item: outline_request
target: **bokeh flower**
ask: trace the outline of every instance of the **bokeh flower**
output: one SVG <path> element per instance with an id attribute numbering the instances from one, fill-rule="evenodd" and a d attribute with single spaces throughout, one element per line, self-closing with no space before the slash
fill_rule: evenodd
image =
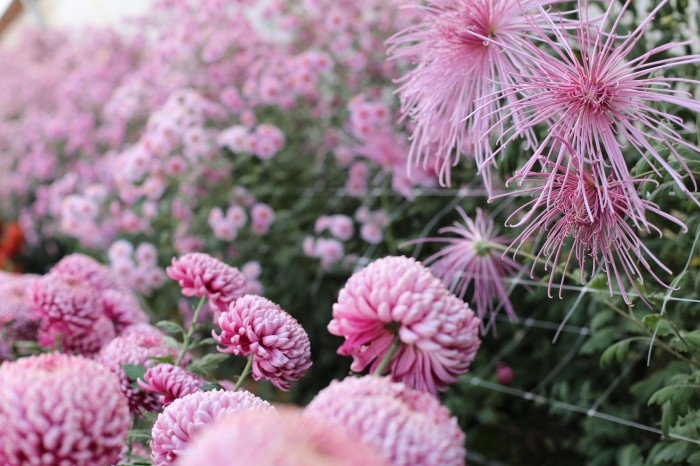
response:
<path id="1" fill-rule="evenodd" d="M 310 417 L 317 418 L 344 428 L 362 442 L 374 447 L 394 466 L 464 466 L 464 435 L 460 429 L 456 418 L 452 417 L 447 409 L 441 405 L 438 399 L 429 394 L 411 389 L 400 383 L 393 383 L 386 377 L 366 376 L 362 377 L 349 377 L 341 381 L 334 381 L 317 395 L 305 409 L 305 414 Z"/>
<path id="2" fill-rule="evenodd" d="M 81 254 L 76 253 L 63 257 L 51 270 L 52 273 L 61 276 L 70 281 L 84 283 L 88 284 L 101 292 L 111 289 L 122 289 L 123 286 L 109 269 L 91 257 Z"/>
<path id="3" fill-rule="evenodd" d="M 208 297 L 211 307 L 224 311 L 231 302 L 242 296 L 245 290 L 246 280 L 242 273 L 236 269 L 204 253 L 190 253 L 177 258 L 173 258 L 171 266 L 166 269 L 169 277 L 177 281 L 182 289 L 182 295 L 190 297 Z"/>
<path id="4" fill-rule="evenodd" d="M 0 365 L 0 424 L 3 432 L 0 438 L 0 464 L 8 466 L 27 466 L 37 464 L 83 466 L 110 466 L 115 464 L 126 442 L 131 422 L 127 401 L 120 389 L 118 381 L 110 372 L 99 364 L 81 357 L 57 354 L 43 354 Z"/>
<path id="5" fill-rule="evenodd" d="M 333 307 L 333 318 L 327 327 L 331 334 L 344 337 L 345 341 L 338 350 L 339 354 L 353 356 L 352 371 L 360 372 L 370 365 L 370 373 L 376 370 L 393 345 L 399 345 L 388 366 L 392 378 L 414 388 L 433 393 L 446 387 L 467 371 L 480 345 L 479 332 L 480 322 L 466 303 L 451 294 L 444 284 L 419 262 L 402 256 L 379 259 L 350 277 Z"/>
<path id="6" fill-rule="evenodd" d="M 141 388 L 159 394 L 159 401 L 166 407 L 171 404 L 174 400 L 196 392 L 207 383 L 205 379 L 180 367 L 169 364 L 159 364 L 148 369 L 144 375 L 143 380 L 139 379 L 138 383 Z"/>
<path id="7" fill-rule="evenodd" d="M 175 464 L 180 456 L 185 450 L 190 440 L 207 426 L 230 414 L 250 410 L 273 410 L 274 408 L 265 401 L 245 391 L 230 392 L 230 391 L 214 390 L 216 391 L 197 392 L 178 399 L 164 409 L 157 419 L 152 429 L 151 458 L 155 466 L 166 466 Z"/>
<path id="8" fill-rule="evenodd" d="M 321 419 L 308 416 L 304 417 L 299 410 L 287 408 L 278 412 L 264 411 L 250 411 L 225 417 L 209 428 L 188 446 L 179 462 L 180 466 L 198 466 L 204 464 L 211 466 L 233 466 L 239 464 L 251 464 L 282 466 L 389 466 L 388 462 L 371 446 L 359 443 L 345 429 Z"/>
<path id="9" fill-rule="evenodd" d="M 219 342 L 218 351 L 252 358 L 252 373 L 255 380 L 265 379 L 282 390 L 289 390 L 292 382 L 299 380 L 311 366 L 310 344 L 308 336 L 302 327 L 295 319 L 276 304 L 260 296 L 246 295 L 232 303 L 227 311 L 220 314 L 215 324 L 222 330 L 220 334 L 213 333 L 214 338 Z"/>

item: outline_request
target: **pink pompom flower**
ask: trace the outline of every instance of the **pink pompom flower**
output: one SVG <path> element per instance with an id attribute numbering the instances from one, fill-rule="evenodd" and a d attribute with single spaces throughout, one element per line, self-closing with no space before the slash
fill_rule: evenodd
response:
<path id="1" fill-rule="evenodd" d="M 343 428 L 318 418 L 302 415 L 300 410 L 288 408 L 278 412 L 266 411 L 251 411 L 228 416 L 220 420 L 190 444 L 182 456 L 179 465 L 184 466 L 232 466 L 236 464 L 288 466 L 386 466 L 390 465 L 372 446 L 360 443 Z M 230 453 L 235 452 L 234 458 Z"/>
<path id="2" fill-rule="evenodd" d="M 259 296 L 247 295 L 233 302 L 227 311 L 221 313 L 216 322 L 221 331 L 218 335 L 213 330 L 213 336 L 219 343 L 218 351 L 252 358 L 252 373 L 255 380 L 265 379 L 282 390 L 289 390 L 292 382 L 299 380 L 311 366 L 310 344 L 308 336 L 302 327 L 295 319 L 276 304 Z"/>
<path id="3" fill-rule="evenodd" d="M 110 466 L 116 463 L 126 443 L 131 421 L 127 401 L 120 389 L 118 381 L 109 371 L 97 363 L 81 357 L 57 354 L 45 354 L 5 363 L 0 367 L 0 424 L 2 428 L 0 439 L 0 464 L 8 466 L 27 466 L 34 464 L 85 466 Z"/>
<path id="4" fill-rule="evenodd" d="M 180 367 L 169 364 L 158 364 L 158 365 L 148 369 L 143 378 L 137 381 L 141 388 L 159 394 L 159 400 L 165 408 L 175 400 L 196 392 L 207 383 L 205 379 Z"/>
<path id="5" fill-rule="evenodd" d="M 333 318 L 327 327 L 331 334 L 344 337 L 345 341 L 338 350 L 339 354 L 353 356 L 352 371 L 359 372 L 370 366 L 370 372 L 375 372 L 390 351 L 396 351 L 388 365 L 392 378 L 414 388 L 432 393 L 444 389 L 468 369 L 480 345 L 479 332 L 480 321 L 466 303 L 451 294 L 442 282 L 416 260 L 403 257 L 388 257 L 378 260 L 353 275 L 340 292 L 337 303 L 333 307 Z"/>
<path id="6" fill-rule="evenodd" d="M 51 273 L 61 276 L 70 281 L 83 283 L 87 283 L 99 291 L 103 291 L 111 289 L 122 289 L 123 285 L 108 268 L 91 257 L 81 254 L 71 254 L 62 259 L 51 269 Z"/>
<path id="7" fill-rule="evenodd" d="M 210 305 L 216 309 L 225 310 L 230 303 L 243 295 L 246 285 L 246 280 L 243 274 L 236 268 L 230 266 L 204 253 L 188 253 L 177 259 L 173 258 L 171 266 L 166 269 L 169 277 L 177 281 L 182 289 L 182 295 L 190 297 L 208 297 Z"/>
<path id="8" fill-rule="evenodd" d="M 386 377 L 367 376 L 363 377 L 349 377 L 342 381 L 334 381 L 317 395 L 305 409 L 305 415 L 314 418 L 319 418 L 344 428 L 361 442 L 375 447 L 392 466 L 463 466 L 465 454 L 464 445 L 464 435 L 460 429 L 456 418 L 452 417 L 447 409 L 441 405 L 438 399 L 429 394 L 411 389 L 400 383 L 393 383 Z"/>
<path id="9" fill-rule="evenodd" d="M 234 413 L 250 410 L 273 410 L 274 408 L 265 401 L 245 391 L 232 392 L 228 391 L 217 390 L 205 392 L 197 392 L 178 399 L 164 409 L 157 419 L 152 429 L 151 458 L 155 466 L 167 466 L 176 464 L 180 455 L 184 452 L 190 440 L 207 426 L 214 424 L 217 420 Z"/>

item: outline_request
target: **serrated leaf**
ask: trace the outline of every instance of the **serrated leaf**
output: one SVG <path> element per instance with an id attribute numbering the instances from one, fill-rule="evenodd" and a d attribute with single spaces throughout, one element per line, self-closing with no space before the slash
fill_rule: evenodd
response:
<path id="1" fill-rule="evenodd" d="M 679 442 L 674 442 L 667 445 L 657 452 L 652 459 L 652 464 L 665 464 L 670 462 L 674 464 L 680 464 L 687 456 L 689 443 L 685 442 Z"/>
<path id="2" fill-rule="evenodd" d="M 687 458 L 687 462 L 692 466 L 700 466 L 700 452 L 696 452 L 692 454 Z"/>
<path id="3" fill-rule="evenodd" d="M 125 363 L 122 367 L 126 376 L 133 380 L 136 380 L 144 377 L 146 370 L 145 366 Z"/>
<path id="4" fill-rule="evenodd" d="M 650 405 L 654 404 L 661 405 L 667 402 L 670 402 L 679 405 L 687 403 L 691 400 L 693 396 L 700 394 L 700 386 L 689 384 L 677 384 L 675 385 L 671 385 L 660 389 L 651 396 L 647 404 Z"/>
<path id="5" fill-rule="evenodd" d="M 618 362 L 622 362 L 626 357 L 629 351 L 629 347 L 632 342 L 636 340 L 635 338 L 627 338 L 629 339 L 622 340 L 610 346 L 602 353 L 599 361 L 601 366 L 605 366 L 609 364 L 614 360 Z"/>
<path id="6" fill-rule="evenodd" d="M 215 368 L 219 366 L 221 363 L 229 358 L 229 354 L 217 353 L 212 353 L 204 356 L 194 361 L 187 367 L 191 370 L 199 370 L 206 373 Z"/>
<path id="7" fill-rule="evenodd" d="M 644 461 L 641 453 L 641 449 L 636 445 L 627 445 L 618 452 L 616 459 L 618 464 L 628 466 L 642 466 Z"/>
<path id="8" fill-rule="evenodd" d="M 184 335 L 186 331 L 178 324 L 174 322 L 165 320 L 163 321 L 158 321 L 155 325 L 166 333 L 172 335 L 179 335 L 177 334 Z"/>

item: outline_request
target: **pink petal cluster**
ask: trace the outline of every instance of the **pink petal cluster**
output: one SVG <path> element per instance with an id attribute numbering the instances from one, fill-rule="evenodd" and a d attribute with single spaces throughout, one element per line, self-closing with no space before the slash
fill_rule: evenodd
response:
<path id="1" fill-rule="evenodd" d="M 218 391 L 196 392 L 176 400 L 162 411 L 152 429 L 151 458 L 155 466 L 166 466 L 175 464 L 180 456 L 185 450 L 191 438 L 208 426 L 220 419 L 233 413 L 251 410 L 273 410 L 274 408 L 265 401 L 245 391 L 232 392 L 217 390 Z"/>
<path id="2" fill-rule="evenodd" d="M 265 379 L 282 390 L 289 390 L 292 382 L 299 380 L 312 365 L 308 335 L 295 319 L 276 304 L 260 296 L 246 295 L 232 303 L 227 311 L 220 314 L 216 323 L 222 331 L 218 336 L 214 330 L 213 336 L 219 343 L 219 351 L 253 358 L 252 373 L 255 380 Z"/>
<path id="3" fill-rule="evenodd" d="M 119 290 L 112 289 L 102 292 L 102 302 L 104 307 L 105 315 L 112 321 L 116 331 L 119 334 L 126 328 L 132 325 L 148 322 L 148 317 L 142 309 L 138 300 L 132 293 L 125 292 Z"/>
<path id="4" fill-rule="evenodd" d="M 36 333 L 39 323 L 37 317 L 33 311 L 33 304 L 27 292 L 38 277 L 34 275 L 28 275 L 4 274 L 0 276 L 0 303 L 0 327 L 5 330 L 10 338 L 16 338 L 26 340 L 30 340 L 36 338 Z"/>
<path id="5" fill-rule="evenodd" d="M 143 380 L 139 379 L 138 383 L 141 388 L 148 391 L 154 392 L 159 394 L 159 401 L 166 407 L 171 404 L 174 400 L 196 392 L 207 383 L 205 379 L 180 367 L 169 364 L 158 364 L 158 365 L 148 369 L 145 374 Z"/>
<path id="6" fill-rule="evenodd" d="M 367 376 L 359 378 L 349 377 L 342 381 L 334 381 L 317 395 L 305 409 L 306 416 L 324 420 L 344 428 L 362 442 L 375 447 L 392 466 L 461 466 L 465 465 L 464 435 L 460 429 L 456 418 L 452 417 L 447 409 L 440 404 L 439 400 L 429 394 L 411 389 L 400 383 L 393 383 L 386 377 Z"/>
<path id="7" fill-rule="evenodd" d="M 342 428 L 321 419 L 302 416 L 300 411 L 288 408 L 278 412 L 262 411 L 247 412 L 225 417 L 208 429 L 188 446 L 180 461 L 180 466 L 233 466 L 238 464 L 288 466 L 390 466 L 388 462 L 371 446 L 359 443 Z"/>
<path id="8" fill-rule="evenodd" d="M 123 289 L 123 285 L 119 282 L 109 269 L 91 257 L 81 254 L 71 254 L 60 260 L 52 269 L 53 272 L 64 277 L 68 280 L 78 283 L 86 283 L 99 291 L 104 291 L 112 289 Z"/>
<path id="9" fill-rule="evenodd" d="M 118 380 L 107 370 L 99 364 L 81 357 L 57 354 L 43 354 L 0 365 L 0 424 L 2 428 L 0 439 L 0 464 L 7 466 L 54 465 L 89 466 L 110 466 L 116 463 L 125 445 L 131 422 L 127 401 L 120 390 Z"/>
<path id="10" fill-rule="evenodd" d="M 213 308 L 224 311 L 231 302 L 243 295 L 246 285 L 246 280 L 242 273 L 236 269 L 204 253 L 190 253 L 177 258 L 173 258 L 171 266 L 167 268 L 167 273 L 170 278 L 177 281 L 182 289 L 182 295 L 190 297 L 208 297 L 209 301 Z"/>
<path id="11" fill-rule="evenodd" d="M 148 368 L 155 364 L 151 358 L 160 358 L 170 356 L 177 357 L 175 349 L 165 347 L 165 342 L 162 335 L 154 335 L 141 332 L 134 332 L 116 338 L 109 342 L 98 354 L 97 360 L 118 377 L 122 391 L 129 401 L 129 407 L 133 413 L 139 413 L 141 409 L 148 411 L 156 411 L 161 405 L 158 394 L 140 389 L 133 386 L 136 381 L 127 376 L 123 369 L 124 364 L 138 365 Z"/>
<path id="12" fill-rule="evenodd" d="M 451 294 L 444 284 L 419 262 L 402 256 L 379 259 L 350 277 L 333 307 L 333 318 L 327 328 L 332 335 L 344 337 L 345 341 L 338 350 L 339 354 L 353 356 L 352 371 L 360 372 L 370 365 L 370 373 L 375 371 L 397 337 L 400 342 L 400 347 L 388 366 L 393 380 L 404 382 L 408 386 L 432 393 L 445 388 L 456 381 L 459 375 L 466 373 L 480 345 L 479 332 L 480 321 L 466 303 Z"/>

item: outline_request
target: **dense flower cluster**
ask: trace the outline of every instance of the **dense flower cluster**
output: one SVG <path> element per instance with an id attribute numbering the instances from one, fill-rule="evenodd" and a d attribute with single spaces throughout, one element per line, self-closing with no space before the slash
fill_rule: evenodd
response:
<path id="1" fill-rule="evenodd" d="M 330 333 L 346 338 L 337 353 L 353 357 L 352 371 L 359 372 L 370 366 L 370 372 L 375 371 L 394 345 L 399 345 L 388 366 L 393 380 L 405 382 L 408 386 L 433 393 L 455 382 L 458 376 L 467 371 L 480 345 L 478 332 L 480 321 L 465 303 L 450 293 L 444 284 L 417 261 L 404 257 L 387 257 L 376 261 L 353 275 L 340 292 L 337 303 L 333 307 L 333 319 L 328 326 Z"/>

